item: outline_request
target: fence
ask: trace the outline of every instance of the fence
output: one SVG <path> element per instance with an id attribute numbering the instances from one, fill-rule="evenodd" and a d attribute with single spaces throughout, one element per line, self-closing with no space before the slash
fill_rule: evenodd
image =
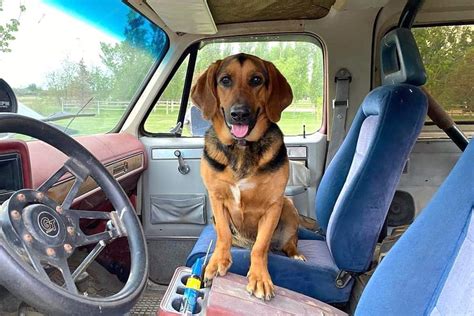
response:
<path id="1" fill-rule="evenodd" d="M 101 115 L 101 111 L 119 111 L 124 112 L 130 104 L 130 101 L 115 101 L 93 100 L 85 106 L 82 112 L 89 113 L 93 110 L 97 115 Z M 87 101 L 82 102 L 78 100 L 61 100 L 61 106 L 62 112 L 69 112 L 76 113 L 85 105 Z M 153 109 L 154 112 L 158 108 L 165 108 L 167 114 L 171 111 L 178 110 L 180 106 L 180 102 L 173 100 L 161 100 Z"/>
<path id="2" fill-rule="evenodd" d="M 92 100 L 85 108 L 82 112 L 89 113 L 92 109 L 97 115 L 101 115 L 101 111 L 119 111 L 124 112 L 129 105 L 130 101 L 122 101 Z M 180 104 L 180 100 L 160 100 L 157 105 L 153 108 L 153 112 L 160 108 L 165 108 L 166 114 L 179 110 Z M 62 111 L 76 113 L 88 101 L 70 100 L 61 100 Z M 314 113 L 315 111 L 314 105 L 303 104 L 295 103 L 285 111 L 287 112 L 308 113 Z M 468 108 L 466 109 L 451 109 L 447 110 L 449 115 L 455 117 L 462 117 L 467 118 L 474 117 L 474 112 Z M 191 103 L 189 103 L 188 108 L 190 107 Z"/>

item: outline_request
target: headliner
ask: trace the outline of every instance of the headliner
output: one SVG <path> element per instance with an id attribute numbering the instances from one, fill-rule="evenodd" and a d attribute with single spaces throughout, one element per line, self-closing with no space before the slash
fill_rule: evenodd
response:
<path id="1" fill-rule="evenodd" d="M 327 15 L 335 0 L 243 0 L 208 0 L 208 5 L 216 24 L 224 24 L 246 22 L 285 20 L 312 19 L 318 19 Z"/>

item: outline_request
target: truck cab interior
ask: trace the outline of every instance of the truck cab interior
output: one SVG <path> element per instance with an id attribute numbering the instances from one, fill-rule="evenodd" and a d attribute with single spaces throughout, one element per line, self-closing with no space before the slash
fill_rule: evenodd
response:
<path id="1" fill-rule="evenodd" d="M 471 139 L 474 132 L 474 2 L 466 0 L 378 0 L 253 1 L 209 0 L 106 0 L 102 1 L 16 0 L 0 3 L 0 253 L 0 315 L 179 315 L 183 285 L 177 276 L 214 248 L 216 239 L 209 196 L 199 173 L 205 133 L 210 124 L 190 98 L 191 87 L 212 62 L 240 52 L 255 55 L 276 65 L 293 89 L 293 102 L 283 113 L 280 121 L 291 169 L 285 192 L 299 212 L 298 248 L 307 260 L 302 262 L 278 253 L 269 253 L 268 268 L 278 293 L 270 302 L 243 295 L 250 262 L 249 249 L 233 247 L 230 274 L 223 279 L 234 294 L 223 291 L 220 283 L 201 289 L 196 314 L 246 315 L 251 313 L 292 315 L 322 313 L 332 315 L 468 315 L 474 313 L 473 225 L 474 185 L 474 150 Z"/>

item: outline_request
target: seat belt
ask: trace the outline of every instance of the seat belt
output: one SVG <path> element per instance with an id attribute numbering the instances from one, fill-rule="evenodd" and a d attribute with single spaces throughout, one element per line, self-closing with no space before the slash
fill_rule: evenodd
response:
<path id="1" fill-rule="evenodd" d="M 349 88 L 352 76 L 349 70 L 345 68 L 342 68 L 337 71 L 335 78 L 336 86 L 336 95 L 333 101 L 333 117 L 331 131 L 331 139 L 328 148 L 328 153 L 326 161 L 326 167 L 327 167 L 339 148 L 343 141 L 346 133 L 346 116 L 349 103 Z"/>

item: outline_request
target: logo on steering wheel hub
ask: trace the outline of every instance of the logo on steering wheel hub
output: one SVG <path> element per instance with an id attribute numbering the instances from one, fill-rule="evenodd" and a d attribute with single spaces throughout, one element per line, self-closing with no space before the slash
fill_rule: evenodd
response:
<path id="1" fill-rule="evenodd" d="M 57 220 L 57 219 L 47 212 L 42 211 L 38 216 L 38 225 L 42 232 L 47 235 L 51 237 L 55 237 L 58 236 L 59 232 L 59 224 Z"/>

